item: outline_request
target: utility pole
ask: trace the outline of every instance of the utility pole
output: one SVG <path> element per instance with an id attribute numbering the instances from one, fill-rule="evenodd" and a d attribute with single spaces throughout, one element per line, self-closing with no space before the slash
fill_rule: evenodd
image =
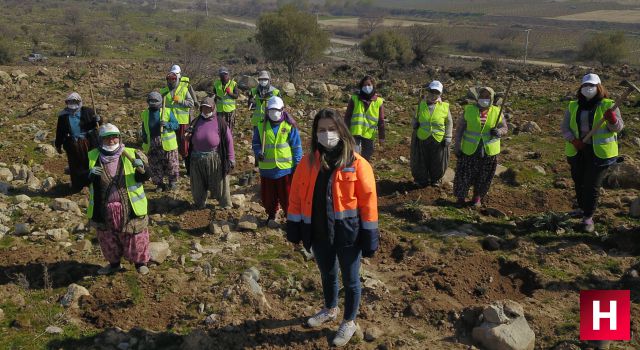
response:
<path id="1" fill-rule="evenodd" d="M 158 9 L 157 8 L 157 0 L 154 0 L 154 10 Z"/>
<path id="2" fill-rule="evenodd" d="M 206 15 L 208 18 L 208 0 L 205 0 L 205 5 Z"/>
<path id="3" fill-rule="evenodd" d="M 525 48 L 524 59 L 524 63 L 526 66 L 527 62 L 528 45 L 529 43 L 529 36 L 531 29 L 527 29 L 525 30 L 526 34 Z"/>

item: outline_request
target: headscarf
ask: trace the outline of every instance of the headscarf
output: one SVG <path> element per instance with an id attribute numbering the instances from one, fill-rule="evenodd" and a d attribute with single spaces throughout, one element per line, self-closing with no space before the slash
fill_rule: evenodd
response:
<path id="1" fill-rule="evenodd" d="M 480 95 L 484 89 L 490 93 L 490 106 L 493 105 L 495 97 L 495 92 L 491 87 L 485 86 L 483 87 L 482 87 L 477 90 L 478 94 L 478 99 L 480 99 Z"/>
<path id="2" fill-rule="evenodd" d="M 81 109 L 82 107 L 82 99 L 78 92 L 72 92 L 66 97 L 65 102 L 70 100 L 79 101 L 78 106 L 79 106 L 78 109 L 70 109 L 65 106 L 65 110 L 70 113 L 74 113 Z"/>

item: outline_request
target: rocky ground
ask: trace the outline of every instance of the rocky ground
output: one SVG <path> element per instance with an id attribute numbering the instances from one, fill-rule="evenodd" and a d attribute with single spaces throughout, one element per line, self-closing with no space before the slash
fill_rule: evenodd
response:
<path id="1" fill-rule="evenodd" d="M 632 289 L 632 342 L 612 344 L 615 349 L 640 348 L 640 284 L 639 271 L 640 236 L 640 165 L 640 107 L 632 101 L 622 108 L 627 128 L 620 138 L 626 160 L 608 174 L 594 234 L 580 233 L 577 220 L 565 215 L 572 208 L 572 186 L 557 129 L 567 100 L 573 95 L 585 70 L 578 68 L 534 68 L 500 67 L 468 61 L 448 61 L 439 66 L 409 68 L 379 82 L 379 90 L 386 100 L 388 129 L 387 144 L 376 152 L 374 163 L 378 183 L 382 247 L 374 258 L 362 260 L 363 299 L 359 319 L 360 332 L 348 347 L 354 349 L 585 349 L 594 347 L 578 340 L 579 291 L 583 289 Z M 0 119 L 0 343 L 2 348 L 107 349 L 225 349 L 234 348 L 287 349 L 328 348 L 337 324 L 317 330 L 302 328 L 303 321 L 322 305 L 320 281 L 314 262 L 299 248 L 287 243 L 281 226 L 266 227 L 257 192 L 257 177 L 253 172 L 247 108 L 239 108 L 239 126 L 235 133 L 238 166 L 233 175 L 233 209 L 217 210 L 213 201 L 205 210 L 192 210 L 188 179 L 182 176 L 177 191 L 156 193 L 153 185 L 145 186 L 150 200 L 153 266 L 148 276 L 139 276 L 129 264 L 125 272 L 111 276 L 97 276 L 96 271 L 105 261 L 83 214 L 87 204 L 87 193 L 69 193 L 65 155 L 58 155 L 52 145 L 57 114 L 67 93 L 77 89 L 90 107 L 89 80 L 93 81 L 98 111 L 124 131 L 126 144 L 138 146 L 139 113 L 145 106 L 145 96 L 151 89 L 160 87 L 168 62 L 69 61 L 40 66 L 0 67 L 0 89 L 6 100 Z M 449 170 L 442 188 L 414 188 L 409 171 L 410 122 L 421 83 L 436 77 L 444 82 L 455 119 L 461 115 L 466 89 L 482 83 L 503 91 L 508 76 L 516 77 L 509 112 L 510 135 L 505 139 L 498 173 L 484 209 L 454 209 L 451 187 L 454 172 Z M 344 109 L 359 77 L 366 73 L 378 74 L 372 67 L 341 62 L 325 62 L 304 70 L 295 85 L 277 77 L 274 84 L 286 89 L 286 104 L 299 123 L 306 144 L 313 114 L 325 105 Z M 602 71 L 601 77 L 616 96 L 621 90 L 614 85 L 622 78 L 639 81 L 639 72 L 625 66 Z M 236 75 L 255 74 L 259 67 L 231 65 Z M 281 68 L 271 66 L 272 76 L 285 76 Z M 517 339 L 517 344 L 505 344 L 510 337 Z"/>

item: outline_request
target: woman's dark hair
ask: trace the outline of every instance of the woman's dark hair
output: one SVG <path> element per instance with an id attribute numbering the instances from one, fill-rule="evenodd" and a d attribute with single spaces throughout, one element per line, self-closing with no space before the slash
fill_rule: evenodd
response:
<path id="1" fill-rule="evenodd" d="M 601 84 L 597 84 L 596 86 L 597 90 L 597 94 L 591 99 L 597 101 L 604 99 L 602 98 L 608 98 L 609 96 L 607 89 Z M 576 96 L 578 100 L 586 101 L 586 98 L 581 94 L 582 85 L 579 85 L 581 86 L 577 89 Z"/>
<path id="2" fill-rule="evenodd" d="M 375 90 L 375 85 L 376 85 L 375 81 L 373 77 L 369 75 L 365 75 L 360 81 L 358 86 L 359 90 L 360 88 L 361 90 L 364 85 L 364 84 L 367 80 L 371 81 L 372 85 L 374 88 Z"/>
<path id="3" fill-rule="evenodd" d="M 321 145 L 319 145 L 317 138 L 317 132 L 319 121 L 322 119 L 332 119 L 336 125 L 340 139 L 340 143 L 335 147 L 341 147 L 341 151 L 339 156 L 335 165 L 337 167 L 343 167 L 347 166 L 353 162 L 354 158 L 355 141 L 348 128 L 343 118 L 338 111 L 330 108 L 326 108 L 319 111 L 315 116 L 313 122 L 311 143 L 310 147 L 312 156 L 308 158 L 313 165 L 315 152 L 320 150 Z M 320 164 L 326 169 L 330 168 L 325 157 L 325 152 L 320 152 Z"/>

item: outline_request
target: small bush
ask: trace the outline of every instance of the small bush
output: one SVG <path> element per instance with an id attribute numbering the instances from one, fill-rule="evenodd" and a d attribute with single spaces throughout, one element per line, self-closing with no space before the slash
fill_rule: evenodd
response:
<path id="1" fill-rule="evenodd" d="M 383 30 L 373 34 L 361 42 L 360 46 L 364 55 L 377 61 L 379 65 L 383 70 L 383 76 L 387 73 L 389 64 L 395 62 L 399 64 L 408 64 L 413 58 L 410 41 L 403 35 L 393 30 Z"/>
<path id="2" fill-rule="evenodd" d="M 13 51 L 10 46 L 6 42 L 2 41 L 0 41 L 0 64 L 8 64 L 12 62 L 14 57 L 14 55 Z"/>
<path id="3" fill-rule="evenodd" d="M 622 59 L 628 55 L 628 50 L 626 38 L 623 32 L 613 32 L 611 33 L 599 33 L 592 36 L 581 45 L 580 52 L 580 58 L 587 61 L 597 61 L 603 66 L 617 63 Z"/>

